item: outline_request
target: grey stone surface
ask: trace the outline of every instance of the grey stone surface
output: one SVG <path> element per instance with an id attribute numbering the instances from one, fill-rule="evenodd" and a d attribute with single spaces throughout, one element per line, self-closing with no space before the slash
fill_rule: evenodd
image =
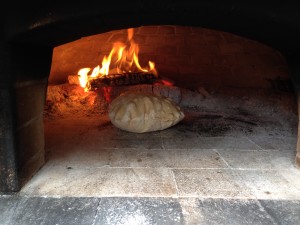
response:
<path id="1" fill-rule="evenodd" d="M 162 142 L 160 137 L 157 133 L 155 135 L 151 133 L 150 135 L 144 134 L 139 135 L 132 133 L 119 131 L 115 133 L 111 134 L 109 130 L 104 131 L 97 127 L 96 128 L 92 128 L 81 137 L 81 145 L 86 147 L 95 149 L 104 148 L 114 149 L 117 148 L 128 148 L 151 149 L 162 149 Z M 116 128 L 111 127 L 112 130 L 115 130 Z"/>
<path id="2" fill-rule="evenodd" d="M 297 190 L 300 190 L 300 169 L 295 167 L 287 170 L 281 170 L 277 172 L 281 174 L 280 175 L 284 177 L 288 184 Z"/>
<path id="3" fill-rule="evenodd" d="M 234 198 L 199 198 L 141 197 L 104 197 L 100 198 L 76 197 L 65 197 L 61 198 L 43 197 L 33 197 L 14 195 L 0 195 L 0 224 L 5 225 L 110 225 L 197 225 L 201 224 L 208 225 L 299 225 L 300 217 L 300 200 L 290 200 L 242 199 Z"/>
<path id="4" fill-rule="evenodd" d="M 100 202 L 97 215 L 95 222 L 95 225 L 135 225 L 177 225 L 184 224 L 183 221 L 184 220 L 180 205 L 176 199 L 164 198 L 103 198 Z"/>
<path id="5" fill-rule="evenodd" d="M 292 133 L 280 125 L 277 118 L 270 117 L 266 118 L 253 117 L 242 110 L 222 112 L 201 112 L 197 110 L 188 111 L 186 118 L 179 124 L 163 131 L 139 134 L 123 131 L 114 127 L 105 115 L 75 118 L 62 118 L 45 122 L 47 160 L 46 164 L 21 191 L 21 195 L 46 196 L 107 197 L 190 197 L 259 198 L 284 199 L 299 198 L 299 173 L 294 170 L 294 150 L 291 146 L 295 143 L 295 138 Z M 274 136 L 266 128 L 278 133 Z"/>
<path id="6" fill-rule="evenodd" d="M 289 150 L 294 151 L 296 148 L 297 143 L 297 139 L 296 134 L 292 136 L 289 136 L 277 137 L 258 135 L 253 136 L 249 136 L 249 139 L 256 143 L 259 146 L 263 149 L 266 150 L 278 150 L 287 151 Z M 292 135 L 291 133 L 287 133 L 287 135 Z"/>
<path id="7" fill-rule="evenodd" d="M 152 132 L 144 134 L 139 134 L 123 131 L 113 126 L 107 118 L 103 116 L 99 118 L 79 119 L 75 121 L 68 119 L 62 119 L 52 122 L 47 122 L 45 126 L 46 147 L 49 153 L 54 152 L 54 154 L 60 150 L 71 149 L 75 150 L 92 149 L 96 150 L 100 148 L 112 149 L 117 148 L 131 148 L 154 149 L 162 149 L 162 143 L 159 132 Z"/>
<path id="8" fill-rule="evenodd" d="M 23 197 L 19 199 L 18 206 L 15 211 L 14 214 L 9 223 L 11 225 L 52 225 L 56 224 L 63 225 L 80 225 L 93 224 L 94 219 L 99 199 L 93 198 L 48 198 L 34 197 L 26 198 L 28 197 Z"/>
<path id="9" fill-rule="evenodd" d="M 267 211 L 269 215 L 273 217 L 277 224 L 282 225 L 299 225 L 300 223 L 300 201 L 296 201 L 276 200 L 260 200 L 261 205 L 264 207 L 265 211 Z"/>
<path id="10" fill-rule="evenodd" d="M 218 150 L 218 152 L 222 158 L 226 161 L 231 168 L 240 169 L 288 169 L 293 168 L 294 159 L 295 157 L 295 153 L 291 151 L 266 150 L 262 151 L 244 150 L 245 151 L 231 150 Z"/>
<path id="11" fill-rule="evenodd" d="M 199 170 L 195 169 L 175 169 L 174 171 L 175 179 L 177 184 L 178 192 L 179 197 L 201 197 L 205 198 L 209 197 L 218 198 L 247 198 L 252 197 L 249 190 L 245 186 L 240 180 L 236 179 L 236 175 L 235 172 L 227 169 L 203 169 Z"/>
<path id="12" fill-rule="evenodd" d="M 105 142 L 100 142 L 99 141 L 98 146 L 102 146 L 104 148 L 126 148 L 145 149 L 162 149 L 162 142 L 160 138 L 149 138 L 145 137 L 145 139 L 112 139 L 108 140 Z"/>
<path id="13" fill-rule="evenodd" d="M 41 196 L 58 196 L 81 197 L 95 197 L 118 196 L 127 196 L 131 197 L 136 196 L 150 197 L 165 196 L 171 197 L 176 195 L 176 188 L 174 182 L 172 171 L 166 168 L 157 169 L 155 168 L 112 168 L 108 167 L 96 168 L 77 168 L 57 166 L 50 166 L 41 170 L 20 192 L 22 195 Z"/>
<path id="14" fill-rule="evenodd" d="M 275 225 L 276 223 L 270 215 L 254 200 L 248 200 L 226 199 L 205 199 L 203 200 L 199 200 L 198 206 L 199 208 L 199 212 L 202 216 L 202 221 L 198 224 L 213 225 L 266 225 Z"/>
<path id="15" fill-rule="evenodd" d="M 243 150 L 243 149 L 247 150 L 251 149 L 252 150 L 258 150 L 261 148 L 258 146 L 253 142 L 252 142 L 245 137 L 229 137 L 225 136 L 223 137 L 192 137 L 190 138 L 178 137 L 174 139 L 166 138 L 162 138 L 162 140 L 163 144 L 166 149 L 239 149 Z"/>
<path id="16" fill-rule="evenodd" d="M 4 195 L 2 196 L 0 192 L 0 224 L 3 225 L 12 225 L 11 221 L 14 216 L 18 202 L 21 199 L 17 197 L 19 196 L 9 195 Z"/>
<path id="17" fill-rule="evenodd" d="M 235 180 L 240 180 L 236 182 L 244 183 L 243 186 L 251 191 L 251 195 L 256 197 L 258 199 L 275 199 L 300 200 L 300 185 L 299 183 L 300 171 L 296 172 L 290 176 L 286 175 L 294 170 L 235 170 Z"/>
<path id="18" fill-rule="evenodd" d="M 195 225 L 202 224 L 203 219 L 203 215 L 201 213 L 199 209 L 199 198 L 195 197 L 190 197 L 186 198 L 186 197 L 181 198 L 181 197 L 177 199 L 180 203 L 182 210 L 182 211 L 184 218 L 184 224 L 189 225 Z"/>
<path id="19" fill-rule="evenodd" d="M 109 164 L 109 160 L 111 153 L 115 150 L 113 149 L 102 149 L 104 148 L 97 149 L 89 148 L 84 151 L 75 149 L 65 149 L 65 151 L 58 152 L 55 154 L 48 155 L 49 164 L 52 166 L 68 167 L 77 168 L 86 168 L 84 169 L 91 168 L 97 168 L 110 165 Z"/>
<path id="20" fill-rule="evenodd" d="M 109 164 L 113 167 L 135 167 L 166 168 L 227 168 L 227 166 L 219 156 L 219 154 L 212 150 L 202 149 L 198 149 L 166 150 L 167 149 L 160 150 L 126 149 L 119 149 L 111 152 Z"/>

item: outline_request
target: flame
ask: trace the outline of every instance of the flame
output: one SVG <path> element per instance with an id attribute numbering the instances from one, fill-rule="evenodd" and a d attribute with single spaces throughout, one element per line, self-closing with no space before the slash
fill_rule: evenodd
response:
<path id="1" fill-rule="evenodd" d="M 103 61 L 102 59 L 101 68 L 98 64 L 93 70 L 90 68 L 83 68 L 78 71 L 79 81 L 80 84 L 84 89 L 87 92 L 90 88 L 89 80 L 97 78 L 102 77 L 109 75 L 111 71 L 118 73 L 118 74 L 134 72 L 138 72 L 151 73 L 157 76 L 157 72 L 155 68 L 155 63 L 151 61 L 148 62 L 148 67 L 145 68 L 140 65 L 138 56 L 139 50 L 139 46 L 134 42 L 133 37 L 134 29 L 132 28 L 127 29 L 128 35 L 128 40 L 130 43 L 130 47 L 123 43 L 117 42 L 113 44 L 113 47 L 108 56 L 104 56 Z"/>

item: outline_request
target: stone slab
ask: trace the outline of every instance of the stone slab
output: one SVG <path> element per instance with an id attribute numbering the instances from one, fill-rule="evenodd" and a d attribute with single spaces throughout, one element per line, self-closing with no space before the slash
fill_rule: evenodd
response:
<path id="1" fill-rule="evenodd" d="M 199 212 L 202 216 L 201 224 L 210 225 L 222 224 L 235 225 L 257 225 L 276 224 L 272 217 L 260 206 L 256 200 L 250 200 L 228 199 L 202 199 L 204 200 L 199 200 L 198 205 Z"/>
<path id="2" fill-rule="evenodd" d="M 176 195 L 176 189 L 172 172 L 168 169 L 142 168 L 110 168 L 110 167 L 79 169 L 69 167 L 51 166 L 44 168 L 21 190 L 21 195 L 38 196 L 52 196 L 59 197 L 63 196 L 74 197 L 91 197 L 124 196 L 154 197 L 161 196 L 166 196 L 170 197 Z"/>
<path id="3" fill-rule="evenodd" d="M 110 152 L 110 159 L 109 164 L 113 167 L 139 167 L 162 168 L 228 168 L 227 166 L 220 157 L 219 154 L 212 150 L 202 149 L 201 150 L 197 149 L 168 150 L 164 149 L 160 150 L 154 150 L 132 149 L 118 149 Z"/>
<path id="4" fill-rule="evenodd" d="M 203 224 L 212 225 L 216 224 L 241 225 L 256 225 L 275 224 L 298 225 L 300 220 L 300 202 L 297 200 L 281 200 L 225 198 L 204 198 L 182 197 L 178 198 L 162 197 L 103 197 L 99 198 L 91 197 L 63 197 L 59 198 L 47 197 L 34 197 L 14 195 L 0 195 L 0 219 L 1 225 L 13 225 L 17 224 L 28 225 L 51 225 L 55 224 L 66 225 L 84 225 L 88 224 L 99 225 L 122 224 L 165 225 Z"/>
<path id="5" fill-rule="evenodd" d="M 292 151 L 278 151 L 274 150 L 264 151 L 243 150 L 245 151 L 229 150 L 217 150 L 220 155 L 227 163 L 231 168 L 238 169 L 286 169 L 293 168 L 294 159 L 295 153 Z"/>
<path id="6" fill-rule="evenodd" d="M 28 197 L 24 197 L 19 199 L 18 206 L 15 210 L 14 215 L 11 219 L 9 224 L 12 225 L 18 224 L 27 225 L 52 225 L 56 224 L 65 225 L 80 225 L 93 224 L 94 219 L 99 199 L 93 198 L 54 198 Z"/>
<path id="7" fill-rule="evenodd" d="M 263 206 L 265 211 L 274 219 L 277 224 L 288 225 L 299 225 L 300 223 L 300 200 L 296 201 L 276 200 L 259 200 L 260 204 Z"/>
<path id="8" fill-rule="evenodd" d="M 184 220 L 183 216 L 179 202 L 175 199 L 169 198 L 102 198 L 98 207 L 98 211 L 94 225 L 98 225 L 127 224 L 134 225 L 132 224 L 141 225 L 177 225 L 184 224 Z"/>
<path id="9" fill-rule="evenodd" d="M 283 137 L 275 137 L 256 135 L 258 136 L 249 136 L 248 138 L 254 142 L 264 150 L 273 150 L 294 151 L 296 150 L 297 140 L 297 135 L 294 135 L 294 137 L 287 137 L 289 136 Z"/>
<path id="10" fill-rule="evenodd" d="M 271 199 L 276 200 L 282 199 L 289 200 L 300 200 L 300 191 L 299 180 L 297 183 L 299 176 L 295 176 L 288 177 L 283 175 L 290 173 L 290 170 L 237 170 L 234 172 L 238 175 L 234 178 L 237 180 L 240 179 L 240 182 L 244 183 L 246 187 L 250 190 L 252 195 L 259 199 Z"/>
<path id="11" fill-rule="evenodd" d="M 17 197 L 19 196 L 11 195 L 1 195 L 1 192 L 0 195 L 0 224 L 3 225 L 9 225 L 14 224 L 11 222 L 14 216 L 18 203 L 18 201 L 21 199 Z"/>
<path id="12" fill-rule="evenodd" d="M 179 137 L 175 139 L 163 138 L 162 139 L 163 144 L 164 148 L 169 149 L 228 149 L 251 150 L 258 150 L 261 148 L 249 140 L 245 137 L 229 137 L 225 136 L 223 137 L 201 137 L 185 138 Z"/>
<path id="13" fill-rule="evenodd" d="M 183 197 L 216 198 L 250 198 L 254 196 L 250 194 L 249 189 L 240 181 L 237 179 L 234 171 L 227 169 L 199 169 L 201 170 L 193 169 L 176 169 L 172 172 L 174 172 L 175 178 L 177 184 L 178 192 L 179 197 Z"/>

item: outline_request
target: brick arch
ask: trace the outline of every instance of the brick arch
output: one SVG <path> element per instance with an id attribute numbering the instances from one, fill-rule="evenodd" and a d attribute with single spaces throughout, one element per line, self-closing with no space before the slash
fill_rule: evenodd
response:
<path id="1" fill-rule="evenodd" d="M 159 76 L 167 78 L 173 81 L 182 87 L 192 89 L 196 89 L 200 86 L 209 87 L 228 86 L 233 87 L 256 88 L 272 88 L 272 81 L 279 79 L 288 80 L 289 78 L 287 65 L 285 60 L 279 51 L 258 42 L 225 32 L 198 27 L 186 26 L 164 25 L 152 26 L 142 26 L 134 28 L 134 34 L 133 38 L 140 48 L 139 55 L 141 65 L 147 65 L 148 60 L 155 62 Z M 101 64 L 103 57 L 109 54 L 114 42 L 121 42 L 126 43 L 127 39 L 127 29 L 121 29 L 81 38 L 77 40 L 54 48 L 51 70 L 49 80 L 50 84 L 66 83 L 68 75 L 75 75 L 80 68 L 88 67 L 91 68 Z"/>

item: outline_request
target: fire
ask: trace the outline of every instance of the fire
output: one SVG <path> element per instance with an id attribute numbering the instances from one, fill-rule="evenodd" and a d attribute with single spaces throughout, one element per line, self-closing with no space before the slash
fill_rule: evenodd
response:
<path id="1" fill-rule="evenodd" d="M 117 42 L 113 44 L 113 47 L 108 56 L 104 56 L 101 65 L 96 66 L 91 73 L 91 68 L 83 68 L 78 71 L 79 80 L 80 84 L 86 92 L 90 89 L 89 80 L 94 79 L 106 76 L 110 74 L 134 73 L 137 72 L 149 73 L 153 74 L 157 77 L 157 72 L 155 68 L 155 63 L 149 60 L 147 68 L 140 65 L 138 56 L 139 52 L 139 46 L 134 42 L 133 37 L 133 28 L 128 28 L 128 40 L 130 44 L 129 46 L 123 43 Z"/>

